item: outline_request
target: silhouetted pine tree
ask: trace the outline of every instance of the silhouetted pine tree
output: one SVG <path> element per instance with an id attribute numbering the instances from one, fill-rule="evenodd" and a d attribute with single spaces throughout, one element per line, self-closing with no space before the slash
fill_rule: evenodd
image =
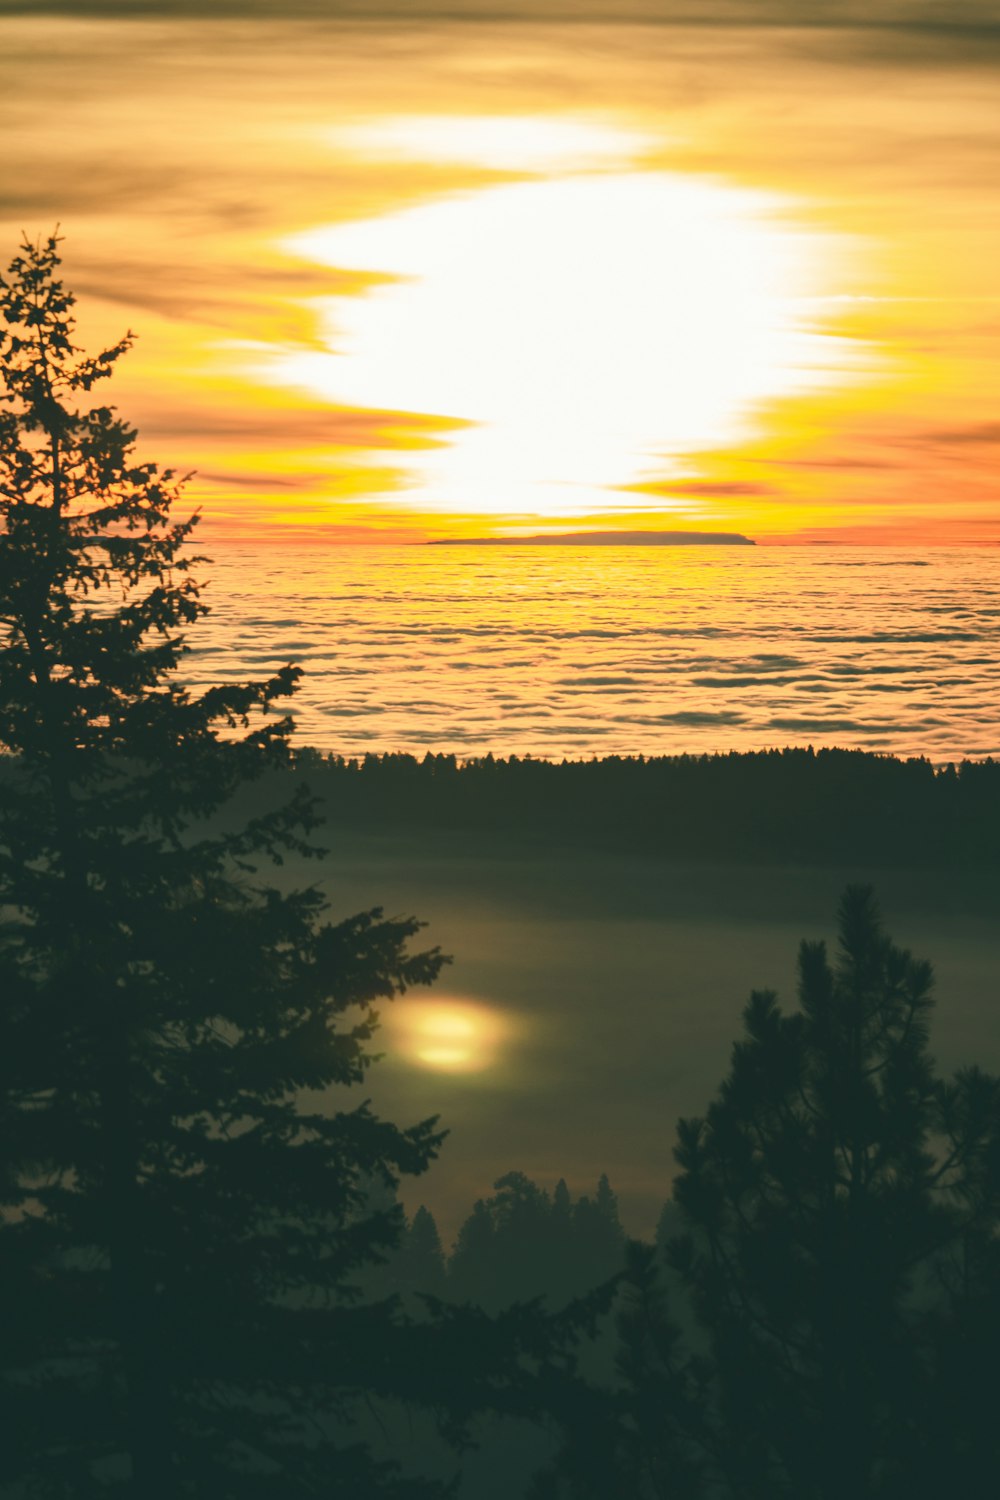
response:
<path id="1" fill-rule="evenodd" d="M 599 1179 L 594 1201 L 598 1212 L 601 1216 L 612 1228 L 614 1233 L 619 1237 L 622 1233 L 617 1196 L 611 1187 L 607 1173 L 603 1173 Z"/>
<path id="2" fill-rule="evenodd" d="M 606 1175 L 602 1174 L 594 1198 L 581 1197 L 573 1208 L 573 1247 L 570 1272 L 585 1285 L 595 1285 L 622 1270 L 625 1237 L 619 1216 L 617 1199 Z"/>
<path id="3" fill-rule="evenodd" d="M 564 1178 L 560 1178 L 557 1183 L 552 1196 L 553 1217 L 557 1223 L 568 1226 L 571 1218 L 572 1201 L 568 1186 Z"/>
<path id="4" fill-rule="evenodd" d="M 701 1431 L 705 1370 L 684 1347 L 680 1330 L 671 1315 L 663 1285 L 663 1268 L 655 1247 L 631 1240 L 626 1247 L 626 1265 L 616 1325 L 619 1340 L 616 1399 L 619 1410 L 617 1465 L 619 1472 L 629 1476 L 634 1500 L 702 1500 L 704 1465 L 698 1442 Z"/>
<path id="5" fill-rule="evenodd" d="M 444 1255 L 439 1233 L 433 1215 L 421 1205 L 408 1225 L 397 1250 L 392 1259 L 390 1268 L 395 1287 L 401 1292 L 423 1293 L 440 1296 L 444 1293 L 446 1272 Z"/>
<path id="6" fill-rule="evenodd" d="M 496 1237 L 492 1218 L 484 1200 L 478 1199 L 474 1205 L 472 1212 L 460 1228 L 448 1266 L 448 1282 L 450 1295 L 459 1301 L 478 1302 L 494 1283 L 498 1264 L 495 1248 Z"/>
<path id="7" fill-rule="evenodd" d="M 248 779 L 288 761 L 291 721 L 263 716 L 294 688 L 297 670 L 287 666 L 265 682 L 188 692 L 178 679 L 186 628 L 205 612 L 185 549 L 194 522 L 169 516 L 181 488 L 175 475 L 134 458 L 134 431 L 108 406 L 79 401 L 112 372 L 130 339 L 90 359 L 73 347 L 72 297 L 59 281 L 57 239 L 24 246 L 0 285 L 0 933 L 0 1184 L 4 1200 L 0 1241 L 0 1386 L 6 1419 L 0 1478 L 16 1494 L 80 1498 L 121 1488 L 140 1500 L 243 1500 L 250 1496 L 416 1494 L 333 1429 L 350 1417 L 352 1393 L 419 1386 L 418 1360 L 397 1359 L 393 1308 L 351 1306 L 351 1282 L 394 1242 L 393 1212 L 366 1212 L 366 1184 L 424 1170 L 441 1139 L 430 1120 L 403 1131 L 360 1107 L 318 1106 L 317 1092 L 364 1079 L 376 1000 L 435 979 L 441 955 L 407 950 L 419 924 L 371 911 L 331 925 L 317 890 L 278 891 L 258 867 L 297 852 L 314 821 L 307 798 L 212 835 L 200 823 Z"/>
<path id="8" fill-rule="evenodd" d="M 494 1310 L 516 1303 L 544 1297 L 548 1308 L 558 1308 L 589 1293 L 622 1270 L 625 1238 L 618 1215 L 617 1201 L 606 1176 L 602 1177 L 595 1200 L 584 1196 L 574 1203 L 564 1180 L 560 1179 L 552 1196 L 521 1172 L 514 1171 L 496 1180 L 494 1195 L 478 1202 L 459 1232 L 449 1266 L 450 1294 Z"/>
<path id="9" fill-rule="evenodd" d="M 783 1015 L 772 992 L 754 992 L 744 1014 L 745 1037 L 735 1045 L 731 1071 L 705 1118 L 680 1121 L 675 1198 L 690 1232 L 671 1241 L 668 1257 L 689 1288 L 710 1348 L 704 1425 L 699 1431 L 721 1494 L 770 1500 L 867 1500 L 979 1492 L 985 1464 L 996 1460 L 995 1420 L 985 1419 L 980 1387 L 989 1365 L 969 1319 L 997 1328 L 997 1231 L 1000 1221 L 1000 1083 L 971 1068 L 947 1085 L 936 1079 L 926 1043 L 932 970 L 885 939 L 870 890 L 850 887 L 840 905 L 840 953 L 831 967 L 823 943 L 802 943 L 799 960 L 799 1012 Z"/>
<path id="10" fill-rule="evenodd" d="M 700 1385 L 697 1370 L 684 1349 L 667 1308 L 655 1248 L 633 1240 L 624 1247 L 624 1268 L 617 1278 L 616 1317 L 617 1353 L 613 1369 L 586 1373 L 578 1362 L 573 1378 L 555 1395 L 547 1415 L 562 1431 L 562 1445 L 554 1460 L 539 1473 L 529 1493 L 530 1500 L 702 1500 L 701 1460 L 692 1432 L 699 1422 Z"/>
<path id="11" fill-rule="evenodd" d="M 478 1200 L 471 1215 L 460 1228 L 449 1267 L 449 1279 L 454 1294 L 494 1312 L 515 1302 L 525 1302 L 545 1296 L 552 1284 L 551 1205 L 547 1193 L 520 1171 L 513 1171 L 496 1180 L 494 1194 L 487 1200 Z"/>

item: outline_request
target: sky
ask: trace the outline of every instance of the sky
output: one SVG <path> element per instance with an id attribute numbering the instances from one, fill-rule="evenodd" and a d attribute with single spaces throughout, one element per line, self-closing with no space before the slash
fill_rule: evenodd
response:
<path id="1" fill-rule="evenodd" d="M 740 531 L 766 543 L 996 544 L 1000 539 L 1000 207 L 992 186 L 1000 178 L 999 27 L 994 6 L 973 0 L 811 4 L 742 0 L 545 3 L 263 3 L 0 2 L 0 125 L 7 148 L 0 169 L 0 263 L 20 239 L 62 227 L 66 279 L 79 295 L 79 340 L 90 350 L 132 328 L 138 343 L 115 378 L 115 401 L 140 431 L 140 454 L 194 473 L 188 492 L 212 535 L 364 542 L 620 527 Z"/>

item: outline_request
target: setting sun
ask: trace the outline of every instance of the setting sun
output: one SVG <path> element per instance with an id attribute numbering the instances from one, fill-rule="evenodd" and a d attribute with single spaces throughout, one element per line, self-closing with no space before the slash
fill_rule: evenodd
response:
<path id="1" fill-rule="evenodd" d="M 467 163 L 490 170 L 536 172 L 575 170 L 629 161 L 658 143 L 655 137 L 606 121 L 548 116 L 424 115 L 376 119 L 360 126 L 340 128 L 331 135 L 332 146 L 376 159 Z"/>
<path id="2" fill-rule="evenodd" d="M 196 472 L 191 494 L 213 536 L 291 542 L 312 533 L 332 543 L 410 543 L 566 529 L 685 527 L 738 531 L 760 542 L 981 542 L 996 534 L 995 404 L 997 223 L 981 172 L 995 146 L 995 91 L 976 54 L 893 57 L 868 44 L 877 33 L 770 27 L 500 25 L 485 28 L 426 18 L 394 38 L 381 24 L 293 23 L 266 0 L 259 20 L 175 21 L 8 17 L 2 102 L 27 189 L 8 203 L 7 240 L 61 221 L 70 235 L 84 340 L 111 342 L 128 326 L 139 332 L 122 401 L 162 461 Z M 49 129 L 37 98 L 77 98 L 81 128 Z"/>
<path id="3" fill-rule="evenodd" d="M 572 173 L 459 195 L 361 222 L 313 230 L 292 240 L 290 248 L 310 262 L 384 278 L 361 294 L 317 301 L 322 348 L 269 354 L 264 372 L 269 379 L 340 405 L 425 413 L 467 424 L 411 459 L 406 500 L 445 511 L 552 516 L 637 505 L 635 495 L 615 497 L 615 489 L 691 471 L 690 454 L 730 444 L 753 430 L 755 408 L 764 401 L 842 383 L 862 360 L 858 349 L 822 330 L 813 298 L 835 290 L 840 244 L 794 226 L 788 207 L 776 198 L 674 173 L 634 171 L 610 173 Z"/>
<path id="4" fill-rule="evenodd" d="M 442 997 L 433 1000 L 408 1002 L 402 1009 L 393 1013 L 386 1023 L 396 1035 L 401 1053 L 412 1062 L 423 1067 L 448 1072 L 478 1072 L 499 1062 L 502 1046 L 511 1036 L 511 1022 L 493 1008 L 473 1002 Z"/>

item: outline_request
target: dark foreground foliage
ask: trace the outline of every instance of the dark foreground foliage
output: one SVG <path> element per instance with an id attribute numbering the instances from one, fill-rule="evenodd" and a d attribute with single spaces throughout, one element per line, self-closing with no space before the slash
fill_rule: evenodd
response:
<path id="1" fill-rule="evenodd" d="M 270 711 L 293 691 L 298 670 L 288 665 L 269 680 L 193 693 L 183 686 L 184 629 L 204 613 L 188 542 L 194 521 L 173 519 L 178 477 L 135 458 L 133 429 L 89 393 L 112 372 L 130 339 L 91 359 L 73 345 L 72 298 L 58 278 L 58 241 L 25 244 L 0 285 L 0 993 L 0 1384 L 4 1421 L 0 1494 L 81 1499 L 121 1491 L 142 1500 L 249 1500 L 253 1495 L 400 1496 L 443 1494 L 438 1481 L 405 1476 L 358 1439 L 357 1411 L 376 1396 L 438 1407 L 456 1441 L 479 1406 L 525 1405 L 555 1352 L 567 1369 L 574 1322 L 441 1312 L 437 1334 L 403 1316 L 398 1298 L 363 1301 L 360 1284 L 397 1243 L 401 1219 L 389 1196 L 400 1175 L 423 1172 L 443 1140 L 433 1118 L 400 1129 L 348 1092 L 365 1081 L 377 1003 L 434 980 L 445 958 L 409 947 L 421 924 L 372 910 L 333 922 L 317 888 L 278 889 L 268 874 L 289 853 L 308 858 L 317 812 L 304 785 L 266 812 L 255 801 L 261 777 L 289 764 L 291 721 Z M 210 835 L 205 819 L 242 789 L 247 816 Z"/>
<path id="2" fill-rule="evenodd" d="M 769 990 L 751 995 L 729 1076 L 703 1119 L 680 1121 L 675 1200 L 689 1229 L 668 1245 L 668 1259 L 684 1286 L 707 1340 L 708 1357 L 692 1371 L 701 1386 L 702 1442 L 711 1476 L 724 1493 L 805 1500 L 973 1493 L 1000 1457 L 995 1426 L 975 1419 L 985 1369 L 976 1329 L 996 1324 L 1000 1268 L 1000 1082 L 970 1066 L 948 1081 L 937 1076 L 928 1048 L 932 969 L 885 938 L 870 889 L 848 888 L 839 913 L 839 949 L 832 963 L 822 942 L 801 944 L 798 1009 L 785 1014 Z"/>

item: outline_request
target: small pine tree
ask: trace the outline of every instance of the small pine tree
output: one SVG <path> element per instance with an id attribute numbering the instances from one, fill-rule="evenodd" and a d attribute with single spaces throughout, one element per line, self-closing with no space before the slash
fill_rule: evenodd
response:
<path id="1" fill-rule="evenodd" d="M 393 1285 L 399 1291 L 440 1297 L 445 1289 L 445 1262 L 442 1244 L 434 1217 L 426 1207 L 421 1205 L 410 1222 L 390 1266 Z"/>
<path id="2" fill-rule="evenodd" d="M 565 1179 L 560 1177 L 553 1191 L 549 1228 L 549 1236 L 556 1264 L 564 1266 L 569 1271 L 573 1261 L 574 1237 L 573 1205 L 572 1198 Z"/>
<path id="3" fill-rule="evenodd" d="M 451 1263 L 452 1286 L 464 1296 L 491 1310 L 544 1298 L 553 1306 L 567 1301 L 570 1294 L 565 1290 L 558 1227 L 553 1225 L 552 1203 L 547 1193 L 522 1172 L 513 1170 L 496 1180 L 491 1198 L 477 1201 L 472 1215 L 460 1229 Z"/>
<path id="4" fill-rule="evenodd" d="M 625 1246 L 625 1270 L 616 1325 L 619 1340 L 616 1399 L 619 1410 L 617 1462 L 619 1472 L 630 1476 L 634 1500 L 699 1500 L 703 1493 L 703 1466 L 695 1437 L 700 1430 L 702 1394 L 697 1365 L 684 1348 L 680 1330 L 672 1318 L 664 1290 L 662 1265 L 655 1248 L 633 1240 Z"/>
<path id="5" fill-rule="evenodd" d="M 472 1211 L 460 1228 L 448 1265 L 448 1279 L 450 1294 L 459 1301 L 476 1302 L 482 1301 L 485 1305 L 500 1305 L 492 1295 L 499 1263 L 493 1219 L 484 1200 L 477 1199 Z"/>
<path id="6" fill-rule="evenodd" d="M 112 373 L 131 338 L 90 359 L 73 346 L 73 298 L 58 278 L 58 240 L 25 244 L 0 283 L 0 1116 L 1 1389 L 9 1422 L 0 1479 L 17 1493 L 82 1497 L 118 1489 L 143 1500 L 242 1500 L 257 1492 L 356 1496 L 405 1491 L 354 1442 L 337 1444 L 353 1391 L 392 1387 L 393 1310 L 352 1306 L 351 1282 L 393 1243 L 393 1214 L 365 1211 L 367 1184 L 424 1170 L 442 1139 L 431 1120 L 402 1130 L 361 1106 L 316 1103 L 327 1090 L 363 1081 L 378 1000 L 435 979 L 442 955 L 408 950 L 417 922 L 385 920 L 377 909 L 331 924 L 316 889 L 277 890 L 260 868 L 290 852 L 306 855 L 315 817 L 307 797 L 211 836 L 201 823 L 249 779 L 290 762 L 290 721 L 267 712 L 294 689 L 297 670 L 288 666 L 266 681 L 193 693 L 181 683 L 185 629 L 205 613 L 187 546 L 195 522 L 171 519 L 181 481 L 134 456 L 134 430 L 88 393 Z"/>
<path id="7" fill-rule="evenodd" d="M 552 1206 L 554 1219 L 561 1225 L 568 1226 L 571 1218 L 572 1200 L 565 1178 L 560 1178 L 553 1191 Z"/>
<path id="8" fill-rule="evenodd" d="M 618 1234 L 622 1233 L 621 1228 L 617 1195 L 613 1191 L 607 1174 L 603 1173 L 600 1178 L 594 1200 L 596 1209 Z"/>
<path id="9" fill-rule="evenodd" d="M 625 1237 L 619 1216 L 617 1198 L 605 1173 L 601 1175 L 594 1199 L 583 1195 L 574 1206 L 572 1268 L 580 1285 L 593 1286 L 622 1270 Z"/>
<path id="10" fill-rule="evenodd" d="M 970 1311 L 994 1329 L 998 1322 L 997 1232 L 1000 1227 L 1000 1082 L 970 1067 L 949 1084 L 936 1078 L 927 1046 L 932 970 L 885 938 L 870 889 L 847 890 L 839 910 L 840 952 L 832 966 L 823 943 L 803 943 L 799 958 L 799 1011 L 784 1015 L 771 992 L 754 992 L 744 1013 L 745 1037 L 734 1046 L 731 1071 L 704 1119 L 680 1121 L 675 1199 L 689 1230 L 668 1245 L 669 1259 L 686 1284 L 710 1348 L 703 1437 L 720 1494 L 794 1500 L 870 1500 L 974 1492 L 973 1471 L 997 1460 L 996 1423 L 974 1422 L 976 1379 L 966 1381 L 957 1412 L 950 1392 L 968 1356 L 978 1377 L 985 1367 L 969 1334 Z M 953 1411 L 955 1421 L 942 1425 L 941 1409 Z"/>

